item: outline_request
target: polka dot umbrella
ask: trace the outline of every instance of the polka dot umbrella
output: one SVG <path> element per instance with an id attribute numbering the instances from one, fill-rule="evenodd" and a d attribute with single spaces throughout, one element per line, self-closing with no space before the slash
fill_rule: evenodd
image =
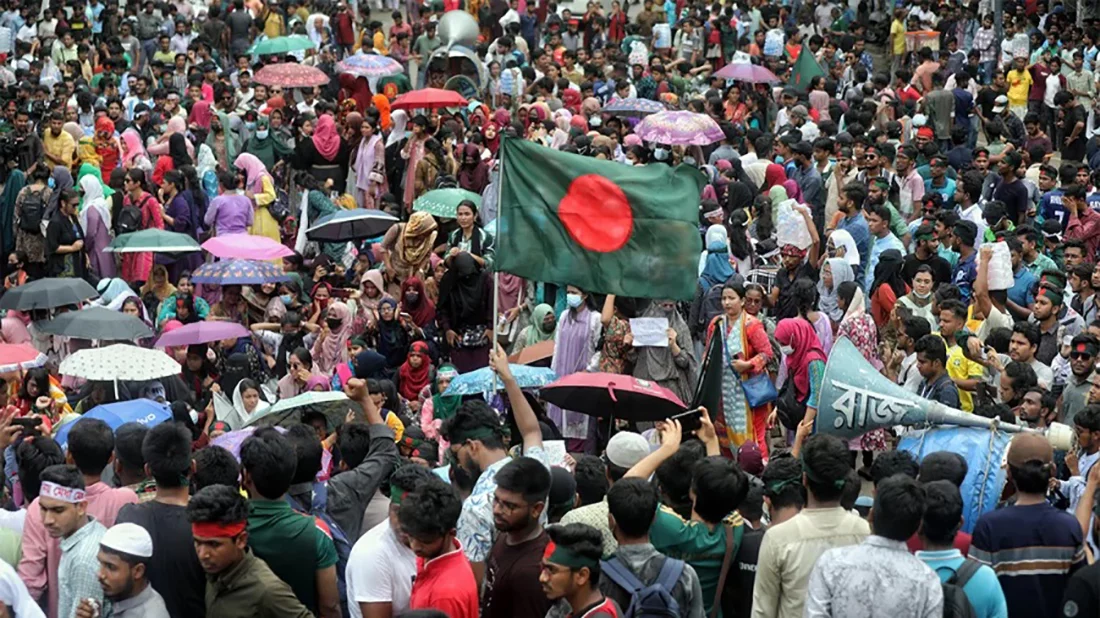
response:
<path id="1" fill-rule="evenodd" d="M 311 66 L 295 63 L 280 63 L 265 66 L 255 73 L 253 80 L 261 84 L 288 88 L 321 86 L 329 83 L 330 79 L 323 71 Z"/>
<path id="2" fill-rule="evenodd" d="M 173 358 L 160 350 L 149 349 L 127 344 L 115 344 L 110 346 L 80 350 L 63 359 L 58 370 L 63 375 L 82 378 L 86 380 L 115 382 L 120 381 L 138 381 L 151 380 L 180 374 L 181 365 Z"/>

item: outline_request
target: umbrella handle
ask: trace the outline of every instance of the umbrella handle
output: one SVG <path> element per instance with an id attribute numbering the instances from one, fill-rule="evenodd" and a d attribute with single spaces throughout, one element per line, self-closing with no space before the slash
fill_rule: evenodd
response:
<path id="1" fill-rule="evenodd" d="M 609 382 L 608 387 L 609 396 L 613 402 L 617 403 L 617 396 L 614 390 L 615 384 L 614 382 Z"/>

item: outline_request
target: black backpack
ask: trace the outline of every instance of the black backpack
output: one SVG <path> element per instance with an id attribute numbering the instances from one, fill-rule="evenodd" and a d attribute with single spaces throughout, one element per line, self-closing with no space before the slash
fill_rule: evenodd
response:
<path id="1" fill-rule="evenodd" d="M 46 204 L 41 191 L 29 191 L 22 202 L 19 228 L 26 233 L 37 234 L 42 234 L 41 224 L 44 218 Z"/>
<path id="2" fill-rule="evenodd" d="M 951 578 L 942 584 L 943 600 L 943 618 L 977 618 L 977 613 L 964 591 L 964 587 L 980 568 L 982 564 L 967 557 L 954 573 Z M 941 568 L 951 569 L 949 567 L 938 567 L 937 572 Z"/>
<path id="3" fill-rule="evenodd" d="M 141 208 L 144 204 L 152 196 L 146 196 L 141 205 L 136 206 L 132 204 L 128 205 L 122 207 L 116 220 L 115 230 L 116 236 L 118 235 L 136 232 L 142 230 L 142 212 Z"/>

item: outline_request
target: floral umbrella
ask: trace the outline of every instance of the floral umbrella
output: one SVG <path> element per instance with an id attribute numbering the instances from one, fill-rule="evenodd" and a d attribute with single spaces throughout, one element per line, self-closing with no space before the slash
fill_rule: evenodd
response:
<path id="1" fill-rule="evenodd" d="M 392 58 L 375 54 L 356 54 L 345 59 L 337 64 L 337 68 L 343 72 L 370 78 L 379 78 L 399 74 L 405 71 L 400 63 Z"/>
<path id="2" fill-rule="evenodd" d="M 267 262 L 262 262 L 240 259 L 233 259 L 204 264 L 195 270 L 192 277 L 193 283 L 225 285 L 242 284 L 259 284 L 269 282 L 287 281 L 291 278 L 283 272 L 281 268 Z"/>
<path id="3" fill-rule="evenodd" d="M 616 116 L 625 116 L 644 117 L 648 115 L 665 111 L 667 108 L 662 103 L 648 99 L 631 97 L 614 101 L 605 107 L 603 111 Z"/>
<path id="4" fill-rule="evenodd" d="M 495 378 L 495 390 L 502 390 L 504 386 L 503 381 L 497 377 L 491 368 L 486 367 L 456 376 L 443 394 L 447 396 L 490 393 L 494 391 L 493 383 Z M 537 389 L 557 380 L 557 374 L 550 368 L 508 364 L 520 388 L 527 389 Z"/>
<path id="5" fill-rule="evenodd" d="M 708 145 L 725 139 L 725 134 L 716 122 L 708 115 L 686 111 L 665 111 L 647 116 L 634 128 L 635 134 L 645 141 L 668 145 Z"/>
<path id="6" fill-rule="evenodd" d="M 330 79 L 323 71 L 311 66 L 295 63 L 281 63 L 266 66 L 256 72 L 253 79 L 257 83 L 288 88 L 321 86 L 329 83 Z"/>

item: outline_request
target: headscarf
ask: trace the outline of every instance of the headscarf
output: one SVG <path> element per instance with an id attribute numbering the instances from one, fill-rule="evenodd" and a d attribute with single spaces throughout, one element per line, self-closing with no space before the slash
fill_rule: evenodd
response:
<path id="1" fill-rule="evenodd" d="M 431 360 L 428 353 L 428 344 L 423 341 L 416 341 L 411 344 L 408 356 L 416 354 L 421 357 L 421 365 L 417 368 L 413 368 L 407 357 L 399 370 L 399 392 L 407 400 L 414 401 L 418 398 L 420 391 L 429 384 L 431 372 Z"/>
<path id="2" fill-rule="evenodd" d="M 81 177 L 80 186 L 83 196 L 82 208 L 80 214 L 80 223 L 85 232 L 89 231 L 88 222 L 88 216 L 89 210 L 94 209 L 98 212 L 101 220 L 108 230 L 112 229 L 111 209 L 106 202 L 102 185 L 98 179 L 90 174 Z"/>
<path id="3" fill-rule="evenodd" d="M 228 159 L 235 159 L 240 150 L 240 137 L 237 132 L 232 129 L 232 120 L 228 114 L 218 111 L 213 113 L 218 118 L 222 131 L 225 142 L 225 148 Z M 216 143 L 216 132 L 211 129 L 207 136 L 206 143 L 213 151 Z"/>
<path id="4" fill-rule="evenodd" d="M 82 128 L 77 122 L 66 122 L 63 126 L 63 131 L 69 134 L 73 139 L 75 143 L 79 143 L 85 136 Z"/>
<path id="5" fill-rule="evenodd" d="M 0 221 L 10 222 L 0 228 L 0 247 L 6 256 L 15 248 L 16 242 L 14 225 L 10 224 L 13 220 L 14 214 L 14 205 L 19 193 L 26 184 L 25 174 L 20 169 L 15 169 L 10 172 L 2 193 L 0 193 Z"/>
<path id="6" fill-rule="evenodd" d="M 695 386 L 696 359 L 689 345 L 692 340 L 690 330 L 687 323 L 675 307 L 669 312 L 665 312 L 660 302 L 652 301 L 642 314 L 643 318 L 667 318 L 669 327 L 677 333 L 677 341 L 683 343 L 683 349 L 689 365 L 685 368 L 680 367 L 673 360 L 671 349 L 667 347 L 645 346 L 637 348 L 637 359 L 635 367 L 635 376 L 644 379 L 657 381 L 676 380 L 689 389 Z M 677 388 L 672 391 L 678 392 Z"/>
<path id="7" fill-rule="evenodd" d="M 351 318 L 348 306 L 343 301 L 334 301 L 327 307 L 324 320 L 331 316 L 340 320 L 340 324 L 338 328 L 329 332 L 327 336 L 315 346 L 314 360 L 320 372 L 326 375 L 330 375 L 339 363 L 348 361 L 347 342 L 350 338 L 351 332 Z"/>
<path id="8" fill-rule="evenodd" d="M 489 167 L 481 158 L 479 149 L 476 145 L 468 143 L 463 146 L 458 174 L 458 181 L 461 188 L 480 194 L 489 183 Z M 473 158 L 473 165 L 466 164 L 467 158 Z"/>
<path id="9" fill-rule="evenodd" d="M 567 88 L 561 92 L 561 97 L 564 108 L 573 113 L 578 113 L 581 111 L 582 103 L 582 97 L 579 91 Z"/>
<path id="10" fill-rule="evenodd" d="M 115 126 L 108 116 L 101 116 L 95 120 L 94 126 L 96 133 L 106 133 L 110 136 L 113 136 L 115 131 Z"/>
<path id="11" fill-rule="evenodd" d="M 382 301 L 390 297 L 385 288 L 381 271 L 376 269 L 369 269 L 360 277 L 360 285 L 364 285 L 368 281 L 374 285 L 378 292 L 377 296 L 368 298 L 365 294 L 360 297 L 357 302 L 366 308 L 377 311 Z"/>
<path id="12" fill-rule="evenodd" d="M 730 260 L 727 231 L 724 226 L 717 224 L 708 227 L 705 237 L 706 241 L 703 268 L 699 278 L 699 284 L 705 294 L 713 285 L 721 285 L 732 276 L 735 272 Z"/>
<path id="13" fill-rule="evenodd" d="M 76 178 L 76 182 L 79 186 L 84 177 L 90 175 L 94 177 L 99 183 L 104 197 L 109 199 L 116 191 L 103 181 L 101 169 L 97 166 L 89 164 L 82 164 L 78 170 Z"/>
<path id="14" fill-rule="evenodd" d="M 554 309 L 549 304 L 541 303 L 535 307 L 532 313 L 531 322 L 526 331 L 525 347 L 529 347 L 535 344 L 553 339 L 555 335 L 557 326 L 557 320 L 553 320 L 550 331 L 546 331 L 543 326 L 546 316 L 554 316 Z"/>
<path id="15" fill-rule="evenodd" d="M 54 186 L 50 195 L 49 202 L 46 212 L 47 219 L 59 209 L 61 193 L 66 190 L 73 188 L 74 184 L 73 178 L 68 168 L 61 166 L 54 166 L 52 176 L 54 182 Z"/>
<path id="16" fill-rule="evenodd" d="M 598 99 L 594 97 L 588 97 L 583 100 L 581 107 L 582 112 L 586 117 L 590 117 L 595 114 L 600 113 L 601 105 Z"/>
<path id="17" fill-rule="evenodd" d="M 326 160 L 331 161 L 335 159 L 340 149 L 341 141 L 339 134 L 336 128 L 334 118 L 329 114 L 323 114 L 318 119 L 313 131 L 312 140 L 314 145 L 319 154 Z"/>
<path id="18" fill-rule="evenodd" d="M 789 179 L 783 182 L 782 185 L 785 189 L 788 197 L 799 203 L 805 203 L 801 189 L 795 180 Z"/>
<path id="19" fill-rule="evenodd" d="M 87 163 L 102 166 L 102 158 L 96 149 L 95 140 L 91 137 L 83 137 L 78 142 L 76 152 L 78 160 L 82 163 Z"/>
<path id="20" fill-rule="evenodd" d="M 835 230 L 831 233 L 830 237 L 834 245 L 838 250 L 841 246 L 845 248 L 845 254 L 844 258 L 853 267 L 858 266 L 861 262 L 860 255 L 854 239 L 848 231 L 844 230 Z"/>
<path id="21" fill-rule="evenodd" d="M 355 105 L 355 110 L 361 114 L 365 113 L 372 103 L 371 91 L 366 79 L 349 73 L 340 73 L 338 78 L 340 89 L 348 91 L 345 100 L 353 100 Z"/>
<path id="22" fill-rule="evenodd" d="M 312 375 L 306 382 L 304 390 L 306 392 L 313 391 L 316 386 L 323 386 L 323 391 L 327 391 L 331 390 L 330 385 L 330 380 L 324 376 L 316 375 Z"/>
<path id="23" fill-rule="evenodd" d="M 482 277 L 484 272 L 469 253 L 463 252 L 455 256 L 451 267 L 444 275 L 440 285 L 440 302 L 449 304 L 452 311 L 452 321 L 461 324 L 476 324 L 484 321 L 485 299 Z"/>
<path id="24" fill-rule="evenodd" d="M 127 281 L 121 278 L 111 278 L 109 279 L 102 279 L 97 285 L 97 290 L 100 296 L 94 302 L 98 305 L 107 307 L 116 310 L 121 307 L 121 303 L 125 298 L 135 295 Z"/>
<path id="25" fill-rule="evenodd" d="M 864 294 L 861 289 L 857 285 L 854 289 L 853 297 L 848 306 L 842 320 L 844 322 L 861 317 L 866 313 L 866 303 Z"/>
<path id="26" fill-rule="evenodd" d="M 263 190 L 263 177 L 271 178 L 267 169 L 264 165 L 256 156 L 250 153 L 241 153 L 235 158 L 234 165 L 236 168 L 245 172 L 247 187 L 254 193 L 261 193 Z"/>
<path id="27" fill-rule="evenodd" d="M 389 100 L 384 94 L 375 94 L 371 100 L 374 107 L 379 113 L 379 123 L 382 130 L 389 130 L 392 124 L 391 113 L 391 108 Z"/>
<path id="28" fill-rule="evenodd" d="M 171 159 L 176 170 L 180 169 L 184 166 L 193 164 L 191 156 L 188 152 L 186 139 L 182 133 L 174 133 L 170 135 L 168 142 L 169 146 L 168 151 L 168 155 Z"/>
<path id="29" fill-rule="evenodd" d="M 247 151 L 258 158 L 266 168 L 271 169 L 282 159 L 291 155 L 295 151 L 274 133 L 270 131 L 270 121 L 262 115 L 256 122 L 257 130 L 268 130 L 268 135 L 261 139 L 257 133 L 253 133 L 249 140 Z"/>
<path id="30" fill-rule="evenodd" d="M 826 361 L 827 357 L 822 348 L 817 334 L 810 322 L 801 318 L 786 318 L 779 321 L 774 334 L 776 341 L 782 346 L 788 346 L 792 348 L 792 352 L 786 356 L 788 380 L 793 378 L 797 397 L 800 401 L 805 399 L 810 394 L 810 380 L 809 363 L 815 360 Z"/>
<path id="31" fill-rule="evenodd" d="M 764 183 L 760 190 L 764 191 L 768 191 L 777 185 L 781 185 L 786 178 L 786 174 L 784 168 L 777 164 L 769 163 L 765 170 L 764 179 Z"/>
<path id="32" fill-rule="evenodd" d="M 818 307 L 821 312 L 826 314 L 832 322 L 840 322 L 844 314 L 839 310 L 837 291 L 841 283 L 848 281 L 854 281 L 854 273 L 847 260 L 840 258 L 828 258 L 825 264 L 830 267 L 833 283 L 831 290 L 825 287 L 823 276 L 819 276 L 817 286 L 819 298 Z"/>
<path id="33" fill-rule="evenodd" d="M 902 270 L 904 259 L 900 251 L 893 249 L 889 249 L 880 254 L 879 259 L 875 267 L 873 284 L 869 293 L 873 295 L 883 283 L 889 284 L 897 299 L 908 293 L 908 287 L 902 275 Z"/>
<path id="34" fill-rule="evenodd" d="M 398 255 L 407 263 L 415 267 L 425 261 L 434 247 L 438 226 L 434 218 L 429 213 L 418 211 L 412 214 L 399 235 L 395 248 Z"/>
<path id="35" fill-rule="evenodd" d="M 131 165 L 134 159 L 139 156 L 147 156 L 142 141 L 141 136 L 133 128 L 129 128 L 121 133 L 121 139 L 125 146 L 125 153 L 123 159 L 124 165 Z"/>
<path id="36" fill-rule="evenodd" d="M 389 296 L 379 302 L 379 318 L 376 325 L 378 333 L 377 350 L 386 357 L 388 367 L 398 367 L 403 361 L 407 353 L 409 342 L 409 335 L 399 321 L 397 308 L 398 302 Z M 389 320 L 382 317 L 382 310 L 386 305 L 392 309 L 392 314 Z"/>
<path id="37" fill-rule="evenodd" d="M 416 326 L 423 328 L 435 319 L 436 308 L 428 296 L 423 282 L 418 277 L 414 276 L 405 280 L 401 285 L 400 298 L 402 309 L 410 314 L 412 320 Z M 410 291 L 418 292 L 418 298 L 414 305 L 405 296 Z"/>
<path id="38" fill-rule="evenodd" d="M 368 349 L 363 351 L 355 358 L 354 365 L 354 371 L 355 377 L 362 379 L 381 379 L 385 377 L 386 358 L 376 351 Z"/>
<path id="39" fill-rule="evenodd" d="M 444 396 L 439 390 L 439 381 L 442 379 L 452 379 L 459 375 L 457 370 L 452 364 L 445 364 L 440 366 L 437 370 L 434 382 L 434 393 L 432 397 L 433 411 L 432 415 L 435 420 L 444 421 L 454 416 L 462 402 L 462 397 L 457 395 Z"/>
<path id="40" fill-rule="evenodd" d="M 202 129 L 209 130 L 211 124 L 212 114 L 210 101 L 201 100 L 194 103 L 188 118 L 188 122 Z"/>
<path id="41" fill-rule="evenodd" d="M 147 280 L 141 289 L 142 296 L 152 293 L 158 301 L 162 301 L 176 292 L 176 288 L 170 283 L 167 270 L 165 266 L 157 263 L 153 267 Z M 158 274 L 162 275 L 163 283 L 159 284 L 155 283 L 156 275 Z"/>
<path id="42" fill-rule="evenodd" d="M 385 147 L 389 147 L 399 142 L 407 137 L 407 128 L 408 117 L 407 112 L 399 109 L 392 112 L 391 116 L 392 126 L 389 134 L 386 139 Z"/>
<path id="43" fill-rule="evenodd" d="M 364 121 L 363 115 L 356 111 L 351 111 L 346 114 L 343 121 L 345 129 L 354 136 L 358 136 L 360 134 L 362 125 Z"/>

